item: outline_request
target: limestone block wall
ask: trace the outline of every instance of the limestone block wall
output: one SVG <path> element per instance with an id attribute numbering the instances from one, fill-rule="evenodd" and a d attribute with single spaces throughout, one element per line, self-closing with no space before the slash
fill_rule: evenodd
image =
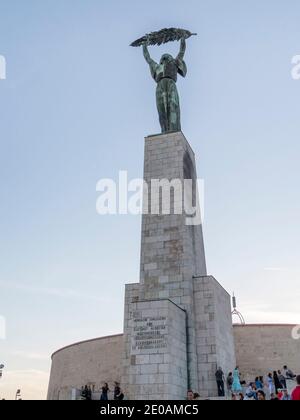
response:
<path id="1" fill-rule="evenodd" d="M 185 398 L 187 387 L 187 348 L 186 325 L 186 312 L 169 300 L 147 300 L 149 301 L 132 302 L 128 312 L 128 318 L 125 318 L 126 331 L 125 338 L 124 367 L 122 381 L 127 397 L 132 400 L 181 400 Z"/>
<path id="2" fill-rule="evenodd" d="M 121 360 L 123 344 L 123 335 L 100 338 L 72 345 L 58 351 L 53 355 L 48 394 L 48 400 L 66 400 L 71 398 L 71 388 L 78 388 L 87 383 L 94 385 L 97 391 L 105 380 L 111 385 L 116 381 L 120 381 L 122 372 Z M 256 375 L 264 375 L 287 364 L 295 373 L 300 374 L 300 340 L 292 339 L 292 331 L 295 325 L 247 325 L 243 326 L 237 325 L 233 326 L 237 361 L 244 379 L 251 381 Z M 126 299 L 133 300 L 139 285 L 130 285 L 132 290 Z M 213 341 L 209 339 L 202 344 L 213 346 Z M 127 384 L 121 383 L 126 396 L 127 392 Z M 225 349 L 228 344 L 223 336 Z M 224 367 L 224 373 L 232 369 Z M 207 301 L 207 311 L 211 302 Z M 202 292 L 199 289 L 196 293 Z M 206 361 L 205 351 L 204 356 Z"/>
<path id="3" fill-rule="evenodd" d="M 196 225 L 189 225 L 190 220 L 184 212 L 173 214 L 175 204 L 181 203 L 184 209 L 184 198 L 186 191 L 177 198 L 172 188 L 168 195 L 171 199 L 171 214 L 161 214 L 160 208 L 163 203 L 162 196 L 157 201 L 156 215 L 149 212 L 154 200 L 152 189 L 148 188 L 144 193 L 144 207 L 148 200 L 149 214 L 143 214 L 142 221 L 141 255 L 140 282 L 141 286 L 139 296 L 140 300 L 155 299 L 169 299 L 187 311 L 188 357 L 188 371 L 190 387 L 196 388 L 198 386 L 196 344 L 195 339 L 195 328 L 193 290 L 193 275 L 206 275 L 206 265 L 201 221 Z M 183 187 L 185 179 L 194 180 L 194 188 L 197 179 L 195 157 L 194 153 L 182 132 L 159 135 L 149 136 L 145 140 L 144 179 L 149 187 L 152 180 L 180 181 L 179 184 Z M 196 188 L 189 194 L 196 199 Z"/>
<path id="4" fill-rule="evenodd" d="M 48 390 L 48 400 L 67 400 L 71 399 L 71 391 L 73 387 L 79 389 L 86 384 L 88 384 L 97 391 L 101 388 L 103 382 L 108 382 L 112 390 L 114 381 L 120 381 L 121 377 L 121 360 L 123 345 L 123 335 L 114 335 L 116 336 L 105 337 L 79 343 L 63 348 L 52 355 L 52 365 Z"/>
<path id="5" fill-rule="evenodd" d="M 295 325 L 274 325 L 262 324 L 260 325 L 248 325 L 244 326 L 234 325 L 234 332 L 237 363 L 243 376 L 247 380 L 252 380 L 257 376 L 265 376 L 270 372 L 280 369 L 287 364 L 296 374 L 300 374 L 300 339 L 296 340 L 291 336 Z"/>
<path id="6" fill-rule="evenodd" d="M 211 276 L 206 276 L 194 280 L 194 295 L 196 315 L 196 330 L 199 384 L 198 389 L 202 397 L 211 397 L 218 396 L 215 375 L 218 366 L 221 366 L 225 373 L 232 371 L 236 364 L 230 301 L 230 297 L 223 287 Z"/>

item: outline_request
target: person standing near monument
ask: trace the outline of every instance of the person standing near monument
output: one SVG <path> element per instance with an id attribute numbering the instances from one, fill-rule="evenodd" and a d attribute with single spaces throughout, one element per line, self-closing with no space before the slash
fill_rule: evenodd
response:
<path id="1" fill-rule="evenodd" d="M 287 387 L 286 379 L 285 378 L 281 371 L 279 369 L 278 374 L 278 376 L 281 386 L 282 389 L 286 389 Z"/>
<path id="2" fill-rule="evenodd" d="M 278 393 L 280 391 L 278 390 L 283 388 L 278 376 L 277 372 L 275 370 L 273 373 L 273 378 L 275 389 L 276 396 Z"/>
<path id="3" fill-rule="evenodd" d="M 293 391 L 291 395 L 291 400 L 296 401 L 300 401 L 300 376 L 299 374 L 296 378 L 297 385 L 295 389 Z"/>
<path id="4" fill-rule="evenodd" d="M 272 375 L 273 374 L 269 373 L 267 378 L 269 393 L 270 393 L 270 397 L 275 392 L 275 388 Z"/>
<path id="5" fill-rule="evenodd" d="M 243 391 L 240 381 L 240 378 L 239 367 L 236 367 L 233 374 L 233 379 L 232 392 L 236 394 L 237 394 Z"/>
<path id="6" fill-rule="evenodd" d="M 89 400 L 89 389 L 87 385 L 85 385 L 84 389 L 83 387 L 81 393 L 82 397 L 86 400 Z"/>
<path id="7" fill-rule="evenodd" d="M 104 383 L 104 384 L 102 388 L 102 392 L 100 400 L 105 401 L 109 400 L 108 399 L 108 397 L 109 387 L 107 383 Z"/>
<path id="8" fill-rule="evenodd" d="M 223 371 L 221 367 L 219 367 L 215 374 L 218 390 L 218 395 L 219 397 L 223 397 L 225 396 L 225 392 L 224 381 L 225 377 Z"/>
<path id="9" fill-rule="evenodd" d="M 114 400 L 120 400 L 118 401 L 124 400 L 124 395 L 120 387 L 120 384 L 117 382 L 115 382 L 114 395 Z"/>
<path id="10" fill-rule="evenodd" d="M 118 398 L 121 392 L 120 385 L 118 382 L 115 382 L 114 393 L 114 400 L 118 400 Z"/>
<path id="11" fill-rule="evenodd" d="M 227 389 L 229 395 L 232 390 L 233 380 L 233 376 L 232 372 L 230 372 L 227 377 L 226 384 L 227 382 Z"/>

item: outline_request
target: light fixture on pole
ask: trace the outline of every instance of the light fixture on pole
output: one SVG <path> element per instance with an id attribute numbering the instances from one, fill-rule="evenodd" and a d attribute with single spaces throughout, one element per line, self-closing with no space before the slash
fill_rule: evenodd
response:
<path id="1" fill-rule="evenodd" d="M 243 316 L 237 309 L 237 301 L 235 296 L 233 292 L 232 302 L 233 306 L 232 316 L 236 315 L 239 318 L 241 325 L 246 325 L 245 320 Z"/>

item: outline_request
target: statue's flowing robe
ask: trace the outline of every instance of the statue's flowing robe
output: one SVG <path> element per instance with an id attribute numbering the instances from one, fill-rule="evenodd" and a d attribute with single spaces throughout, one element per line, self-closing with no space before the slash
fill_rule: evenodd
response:
<path id="1" fill-rule="evenodd" d="M 162 60 L 160 64 L 158 64 L 152 59 L 150 63 L 150 68 L 152 76 L 157 83 L 156 97 L 157 105 L 162 132 L 177 131 L 181 131 L 180 110 L 180 102 L 176 84 L 177 80 L 177 76 L 178 72 L 181 76 L 185 77 L 187 73 L 187 68 L 185 63 L 182 59 L 178 57 L 175 59 L 169 56 L 167 60 Z"/>

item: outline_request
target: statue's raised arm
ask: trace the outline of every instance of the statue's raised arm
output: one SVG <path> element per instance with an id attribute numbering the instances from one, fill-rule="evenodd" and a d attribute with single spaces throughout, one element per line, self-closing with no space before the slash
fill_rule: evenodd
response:
<path id="1" fill-rule="evenodd" d="M 146 61 L 149 64 L 152 77 L 155 79 L 155 75 L 158 65 L 151 57 L 148 48 L 148 41 L 146 41 L 143 45 L 143 54 Z"/>
<path id="2" fill-rule="evenodd" d="M 177 57 L 177 60 L 181 60 L 181 62 L 184 58 L 184 57 L 186 50 L 186 42 L 185 38 L 182 38 L 181 40 L 180 49 L 179 53 Z"/>
<path id="3" fill-rule="evenodd" d="M 182 38 L 181 41 L 180 50 L 178 55 L 176 59 L 177 64 L 178 68 L 178 72 L 182 77 L 186 77 L 187 73 L 187 68 L 186 64 L 184 60 L 184 57 L 186 49 L 186 42 L 185 38 Z"/>
<path id="4" fill-rule="evenodd" d="M 153 60 L 152 59 L 149 52 L 148 48 L 148 44 L 146 41 L 143 45 L 143 54 L 146 61 L 149 65 L 150 65 Z"/>

